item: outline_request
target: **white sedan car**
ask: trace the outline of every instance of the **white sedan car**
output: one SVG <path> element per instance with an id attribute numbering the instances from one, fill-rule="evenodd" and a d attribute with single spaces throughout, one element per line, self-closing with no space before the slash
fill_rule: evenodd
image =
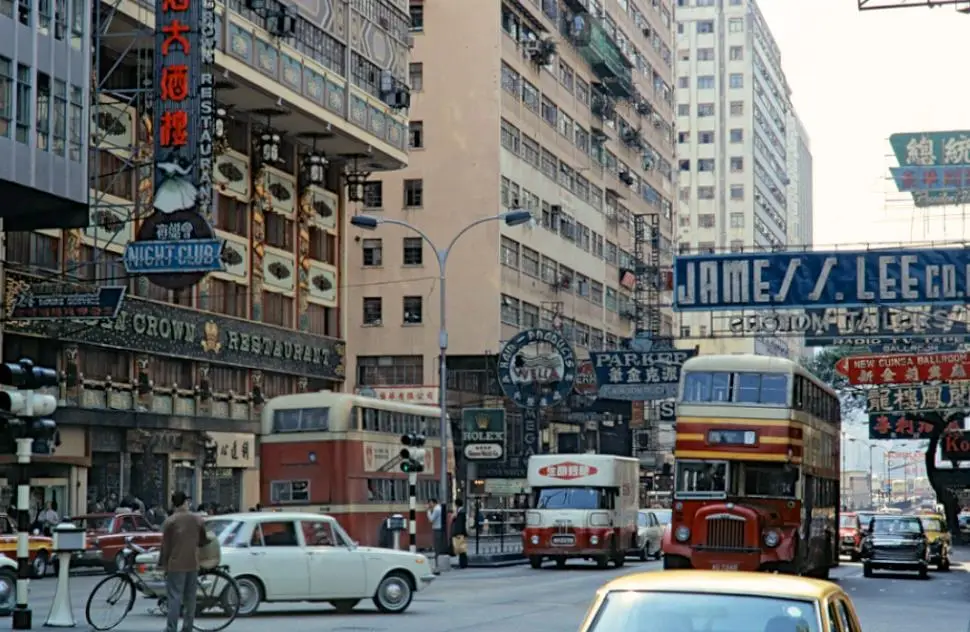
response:
<path id="1" fill-rule="evenodd" d="M 650 510 L 640 510 L 638 513 L 638 533 L 639 555 L 640 559 L 645 561 L 649 558 L 659 559 L 662 555 L 662 543 L 664 531 L 664 527 L 660 520 L 654 512 Z"/>
<path id="2" fill-rule="evenodd" d="M 371 599 L 379 610 L 386 613 L 403 613 L 409 606 L 415 592 L 424 588 L 435 578 L 425 556 L 402 551 L 360 546 L 353 542 L 335 519 L 326 515 L 291 512 L 251 512 L 216 516 L 206 519 L 206 529 L 217 536 L 221 544 L 221 562 L 238 582 L 241 598 L 239 615 L 251 615 L 265 602 L 328 602 L 341 612 L 350 612 L 362 599 Z M 146 581 L 154 583 L 161 579 L 156 569 L 157 553 L 146 553 L 138 557 L 136 566 Z"/>

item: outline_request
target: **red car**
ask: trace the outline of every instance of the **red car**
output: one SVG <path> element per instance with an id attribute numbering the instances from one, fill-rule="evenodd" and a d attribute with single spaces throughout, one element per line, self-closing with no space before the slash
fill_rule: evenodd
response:
<path id="1" fill-rule="evenodd" d="M 127 537 L 132 536 L 135 543 L 144 548 L 152 548 L 161 546 L 162 534 L 141 514 L 134 511 L 124 513 L 108 513 L 90 514 L 73 517 L 72 521 L 78 526 L 86 530 L 87 549 L 74 555 L 72 559 L 72 567 L 103 567 L 109 571 L 119 568 L 121 550 L 125 547 Z"/>
<path id="2" fill-rule="evenodd" d="M 839 533 L 840 549 L 840 554 L 849 556 L 852 561 L 858 561 L 860 558 L 863 534 L 858 514 L 854 513 L 842 513 L 840 517 Z"/>

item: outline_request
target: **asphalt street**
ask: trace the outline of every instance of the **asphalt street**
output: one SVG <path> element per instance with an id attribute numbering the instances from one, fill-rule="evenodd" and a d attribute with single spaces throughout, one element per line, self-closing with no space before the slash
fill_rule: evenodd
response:
<path id="1" fill-rule="evenodd" d="M 579 561 L 560 571 L 551 566 L 537 571 L 526 566 L 457 570 L 441 575 L 430 589 L 417 595 L 408 613 L 399 616 L 378 614 L 370 602 L 362 602 L 355 613 L 340 616 L 326 604 L 266 605 L 257 616 L 238 620 L 228 629 L 240 632 L 264 632 L 268 626 L 284 626 L 287 632 L 492 632 L 501 628 L 556 632 L 577 629 L 596 589 L 609 579 L 632 572 L 661 571 L 660 562 L 637 563 L 630 560 L 623 569 L 600 570 Z M 863 579 L 861 565 L 844 562 L 832 577 L 851 595 L 863 624 L 863 632 L 928 632 L 970 632 L 970 552 L 962 552 L 950 573 L 932 573 L 930 580 L 920 580 L 914 575 L 879 575 L 870 579 Z M 153 603 L 141 597 L 130 615 L 116 630 L 123 632 L 159 632 L 165 627 L 161 617 L 150 612 Z M 31 582 L 31 599 L 36 629 L 44 625 L 54 593 L 54 578 Z M 72 603 L 79 628 L 85 629 L 84 607 L 89 592 L 102 575 L 72 576 Z"/>

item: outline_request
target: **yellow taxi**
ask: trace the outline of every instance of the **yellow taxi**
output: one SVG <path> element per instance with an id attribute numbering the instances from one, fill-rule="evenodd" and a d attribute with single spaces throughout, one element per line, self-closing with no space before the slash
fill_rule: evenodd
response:
<path id="1" fill-rule="evenodd" d="M 923 513 L 918 516 L 930 547 L 930 563 L 936 565 L 939 571 L 950 571 L 950 557 L 952 541 L 944 515 L 933 513 Z"/>
<path id="2" fill-rule="evenodd" d="M 825 581 L 777 574 L 717 571 L 678 570 L 633 574 L 616 579 L 599 589 L 579 632 L 694 632 L 713 629 L 735 632 L 861 632 L 862 628 L 850 598 L 837 584 Z"/>

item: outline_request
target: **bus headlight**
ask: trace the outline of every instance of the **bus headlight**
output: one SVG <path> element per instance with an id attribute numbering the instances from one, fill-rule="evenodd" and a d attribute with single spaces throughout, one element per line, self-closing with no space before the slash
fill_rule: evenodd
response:
<path id="1" fill-rule="evenodd" d="M 777 547 L 781 540 L 780 534 L 776 531 L 771 530 L 765 532 L 763 536 L 763 540 L 766 546 L 770 548 Z"/>
<path id="2" fill-rule="evenodd" d="M 591 545 L 595 545 L 594 546 L 599 544 L 599 537 L 596 535 L 591 535 L 589 539 Z"/>
<path id="3" fill-rule="evenodd" d="M 538 545 L 540 540 L 539 536 L 537 535 L 532 535 L 530 540 L 532 545 Z"/>
<path id="4" fill-rule="evenodd" d="M 688 541 L 690 537 L 691 533 L 689 527 L 682 525 L 677 527 L 674 533 L 676 540 L 683 543 Z"/>

